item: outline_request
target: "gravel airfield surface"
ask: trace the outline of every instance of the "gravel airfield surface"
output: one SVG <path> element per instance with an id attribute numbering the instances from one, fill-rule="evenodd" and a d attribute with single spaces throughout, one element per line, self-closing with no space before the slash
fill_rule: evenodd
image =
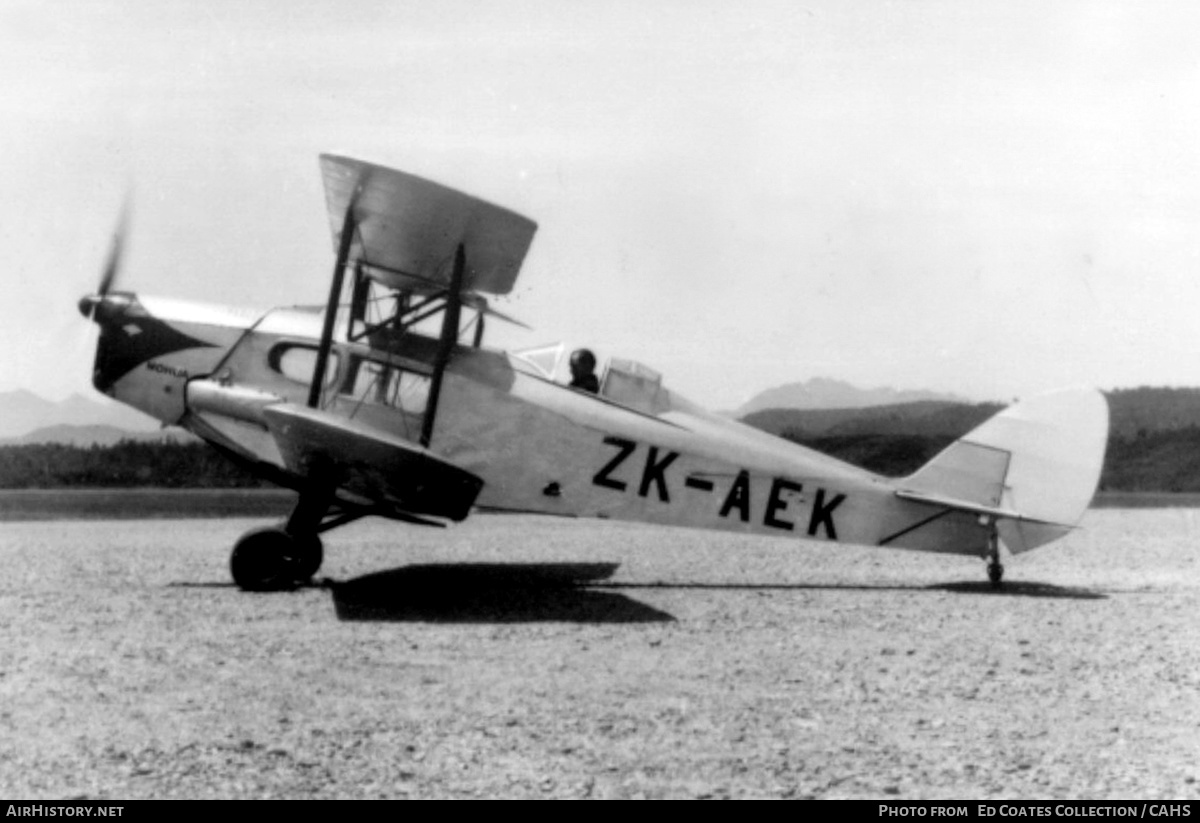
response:
<path id="1" fill-rule="evenodd" d="M 1081 529 L 1059 543 L 1007 562 L 1006 590 L 989 589 L 982 560 L 606 523 L 482 515 L 446 531 L 366 520 L 326 535 L 327 560 L 315 585 L 284 593 L 247 595 L 230 584 L 226 557 L 235 538 L 260 520 L 63 521 L 0 523 L 0 795 L 17 798 L 725 798 L 1023 799 L 1194 798 L 1200 793 L 1200 509 L 1108 509 L 1090 511 Z"/>

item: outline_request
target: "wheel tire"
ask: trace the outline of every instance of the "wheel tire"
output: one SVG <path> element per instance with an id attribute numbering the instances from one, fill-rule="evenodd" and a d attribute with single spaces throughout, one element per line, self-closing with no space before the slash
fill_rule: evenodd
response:
<path id="1" fill-rule="evenodd" d="M 275 591 L 291 588 L 295 583 L 294 558 L 296 551 L 293 538 L 280 528 L 263 528 L 246 533 L 236 543 L 230 558 L 230 569 L 235 584 L 242 590 L 260 592 Z"/>
<path id="2" fill-rule="evenodd" d="M 998 562 L 989 562 L 987 569 L 988 577 L 993 587 L 1000 587 L 1002 581 L 1004 569 L 1002 564 Z"/>
<path id="3" fill-rule="evenodd" d="M 293 580 L 297 582 L 308 582 L 321 567 L 323 560 L 323 546 L 319 537 L 315 534 L 298 536 L 290 535 L 291 541 L 288 558 L 291 569 Z"/>

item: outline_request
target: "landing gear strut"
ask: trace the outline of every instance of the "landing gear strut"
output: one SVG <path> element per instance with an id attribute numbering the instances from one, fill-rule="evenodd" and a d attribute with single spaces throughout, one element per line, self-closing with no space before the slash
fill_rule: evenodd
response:
<path id="1" fill-rule="evenodd" d="M 999 539 L 994 524 L 989 539 L 987 558 L 988 562 L 987 569 L 988 576 L 993 588 L 1001 588 L 1004 568 L 1000 561 L 999 544 Z"/>

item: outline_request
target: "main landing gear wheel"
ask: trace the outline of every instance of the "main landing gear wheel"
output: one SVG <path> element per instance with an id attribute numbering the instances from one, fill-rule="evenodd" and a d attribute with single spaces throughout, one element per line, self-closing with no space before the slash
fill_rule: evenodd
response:
<path id="1" fill-rule="evenodd" d="M 289 557 L 292 564 L 292 573 L 295 580 L 299 582 L 307 582 L 314 576 L 319 569 L 323 561 L 323 546 L 319 537 L 315 534 L 291 536 L 292 548 Z"/>
<path id="2" fill-rule="evenodd" d="M 292 588 L 296 583 L 309 580 L 320 567 L 323 557 L 323 547 L 316 534 L 296 537 L 279 527 L 267 527 L 249 532 L 241 537 L 235 545 L 230 560 L 230 569 L 236 586 L 247 591 L 277 591 Z"/>

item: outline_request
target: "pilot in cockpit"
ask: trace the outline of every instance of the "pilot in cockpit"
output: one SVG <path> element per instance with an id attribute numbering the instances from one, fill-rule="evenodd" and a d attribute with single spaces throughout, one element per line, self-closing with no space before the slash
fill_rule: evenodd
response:
<path id="1" fill-rule="evenodd" d="M 596 365 L 596 357 L 589 349 L 581 348 L 572 352 L 569 361 L 569 365 L 572 378 L 569 387 L 578 390 L 593 393 L 599 393 L 599 382 L 594 372 Z"/>

